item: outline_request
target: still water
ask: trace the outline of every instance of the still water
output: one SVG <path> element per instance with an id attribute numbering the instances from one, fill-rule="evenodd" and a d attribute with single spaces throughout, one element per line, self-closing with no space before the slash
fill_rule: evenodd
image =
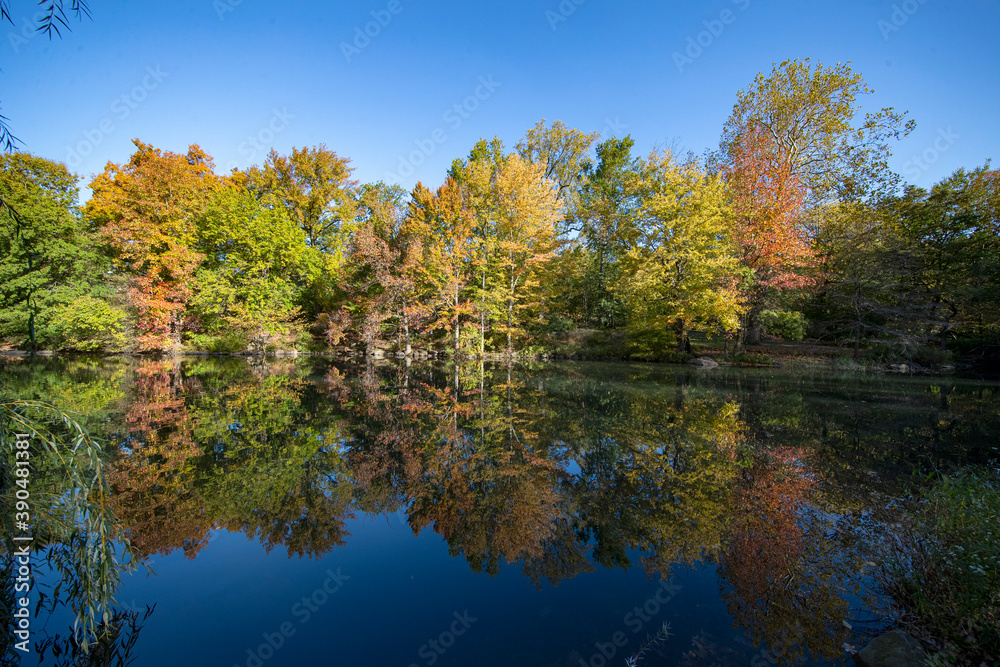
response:
<path id="1" fill-rule="evenodd" d="M 966 464 L 997 464 L 1000 429 L 1000 384 L 975 379 L 898 377 L 722 368 L 705 372 L 670 366 L 590 363 L 422 365 L 393 361 L 350 367 L 316 359 L 249 362 L 240 358 L 187 358 L 180 361 L 77 359 L 8 362 L 1 371 L 8 396 L 44 399 L 72 411 L 107 447 L 104 467 L 119 528 L 131 544 L 139 567 L 106 594 L 123 622 L 117 645 L 141 667 L 350 665 L 421 666 L 618 666 L 640 651 L 643 665 L 849 664 L 844 645 L 861 646 L 884 626 L 868 576 L 864 544 L 878 534 L 879 512 L 905 497 L 914 475 Z M 33 624 L 33 642 L 50 642 L 43 664 L 57 664 L 50 648 L 72 635 L 73 607 L 89 589 L 71 586 L 87 567 L 46 569 L 44 555 L 59 546 L 51 543 L 37 552 L 36 588 L 50 603 Z M 33 483 L 59 489 L 41 466 Z"/>

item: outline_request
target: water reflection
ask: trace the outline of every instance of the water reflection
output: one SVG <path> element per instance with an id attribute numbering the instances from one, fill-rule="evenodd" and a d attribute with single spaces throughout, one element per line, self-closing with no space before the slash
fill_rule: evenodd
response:
<path id="1" fill-rule="evenodd" d="M 866 378 L 847 382 L 830 376 L 675 372 L 652 366 L 606 365 L 516 366 L 469 364 L 430 365 L 384 362 L 344 368 L 316 360 L 257 364 L 226 358 L 90 364 L 55 360 L 47 369 L 7 368 L 8 384 L 20 395 L 54 396 L 87 414 L 90 426 L 119 450 L 107 464 L 112 506 L 128 539 L 142 558 L 181 551 L 194 559 L 219 528 L 237 532 L 296 557 L 320 557 L 351 541 L 347 525 L 358 516 L 402 513 L 415 534 L 430 528 L 474 571 L 492 575 L 514 566 L 536 585 L 555 584 L 596 569 L 640 566 L 663 579 L 684 563 L 716 566 L 722 595 L 736 628 L 751 642 L 786 660 L 840 657 L 851 633 L 844 621 L 857 616 L 863 565 L 846 523 L 898 492 L 909 472 L 951 462 L 982 462 L 996 458 L 997 396 L 988 385 Z M 702 636 L 697 649 L 719 661 L 726 652 Z"/>
<path id="2" fill-rule="evenodd" d="M 17 664 L 25 653 L 37 653 L 44 662 L 49 655 L 54 665 L 127 664 L 142 626 L 152 612 L 152 607 L 143 612 L 121 608 L 114 599 L 123 577 L 136 569 L 137 559 L 112 509 L 105 454 L 70 414 L 40 401 L 4 399 L 0 404 L 0 441 L 4 464 L 0 474 L 0 519 L 3 529 L 0 539 L 0 663 Z M 33 636 L 32 622 L 38 623 L 38 615 L 58 615 L 61 611 L 73 621 L 66 631 L 46 627 L 42 637 Z M 38 582 L 38 569 L 54 574 L 55 586 Z"/>

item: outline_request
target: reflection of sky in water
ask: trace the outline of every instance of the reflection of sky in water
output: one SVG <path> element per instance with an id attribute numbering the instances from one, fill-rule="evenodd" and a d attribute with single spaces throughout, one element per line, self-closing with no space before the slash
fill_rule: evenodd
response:
<path id="1" fill-rule="evenodd" d="M 219 531 L 193 561 L 178 553 L 152 560 L 155 577 L 134 576 L 122 587 L 120 599 L 158 605 L 140 636 L 137 664 L 150 666 L 247 664 L 249 646 L 255 649 L 288 621 L 295 631 L 265 665 L 360 664 L 397 665 L 426 664 L 434 651 L 427 643 L 451 628 L 456 613 L 476 619 L 435 662 L 440 665 L 570 665 L 599 654 L 599 645 L 617 652 L 611 664 L 622 664 L 628 651 L 668 621 L 673 636 L 661 646 L 663 654 L 677 660 L 697 636 L 701 651 L 733 656 L 750 650 L 739 645 L 719 592 L 714 567 L 679 568 L 668 589 L 657 597 L 661 581 L 647 578 L 639 567 L 627 571 L 602 569 L 538 590 L 511 566 L 494 577 L 473 573 L 463 559 L 448 557 L 447 544 L 428 529 L 416 537 L 394 517 L 367 517 L 349 523 L 349 544 L 318 560 L 287 558 L 276 550 L 269 555 L 239 534 Z M 312 595 L 337 571 L 348 579 L 312 613 L 301 600 Z M 625 648 L 615 647 L 613 640 L 618 631 L 630 641 Z M 649 664 L 657 664 L 649 652 Z"/>

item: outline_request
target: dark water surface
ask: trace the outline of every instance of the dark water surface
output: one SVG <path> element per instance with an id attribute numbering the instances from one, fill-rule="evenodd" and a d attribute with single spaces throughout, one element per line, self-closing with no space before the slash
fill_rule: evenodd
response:
<path id="1" fill-rule="evenodd" d="M 621 665 L 667 622 L 671 635 L 642 654 L 643 665 L 849 664 L 844 646 L 863 644 L 881 625 L 867 610 L 865 539 L 877 533 L 877 511 L 905 496 L 912 475 L 971 463 L 996 465 L 1000 432 L 1000 384 L 975 380 L 743 370 L 598 363 L 411 365 L 395 361 L 351 368 L 316 359 L 251 364 L 240 358 L 189 358 L 179 361 L 64 359 L 9 362 L 3 369 L 6 390 L 19 398 L 42 398 L 83 414 L 83 421 L 114 452 L 105 469 L 114 491 L 112 502 L 129 539 L 150 568 L 125 576 L 115 598 L 120 610 L 155 608 L 138 630 L 132 653 L 140 667 L 332 665 L 542 666 Z M 73 615 L 64 608 L 36 621 L 36 639 L 69 632 Z M 52 595 L 58 578 L 51 573 L 40 580 Z"/>

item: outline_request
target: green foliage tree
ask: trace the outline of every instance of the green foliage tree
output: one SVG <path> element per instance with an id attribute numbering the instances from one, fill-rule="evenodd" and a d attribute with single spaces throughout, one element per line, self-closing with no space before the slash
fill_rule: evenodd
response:
<path id="1" fill-rule="evenodd" d="M 349 159 L 343 158 L 322 144 L 312 148 L 293 149 L 291 155 L 282 156 L 272 149 L 262 168 L 251 168 L 246 174 L 250 188 L 260 195 L 271 194 L 287 211 L 289 216 L 303 231 L 309 246 L 329 256 L 336 264 L 342 260 L 345 241 L 353 226 L 357 204 L 355 193 L 356 183 L 350 179 L 352 170 Z"/>
<path id="2" fill-rule="evenodd" d="M 623 305 L 616 297 L 611 287 L 619 278 L 619 263 L 636 241 L 638 211 L 642 205 L 641 186 L 644 166 L 640 160 L 632 156 L 634 141 L 629 135 L 622 139 L 612 138 L 597 145 L 597 162 L 585 161 L 583 182 L 574 215 L 587 251 L 592 255 L 585 283 L 587 319 L 602 326 L 611 327 L 622 323 Z"/>
<path id="3" fill-rule="evenodd" d="M 0 338 L 20 344 L 59 345 L 59 334 L 52 322 L 60 308 L 66 307 L 76 299 L 88 296 L 96 285 L 103 263 L 93 238 L 78 211 L 76 178 L 61 164 L 23 153 L 0 156 Z"/>
<path id="4" fill-rule="evenodd" d="M 316 250 L 308 246 L 305 232 L 291 219 L 287 211 L 269 194 L 259 200 L 249 191 L 238 186 L 231 186 L 218 191 L 197 222 L 197 249 L 204 259 L 196 276 L 196 294 L 191 298 L 190 312 L 199 319 L 204 332 L 216 336 L 237 331 L 253 352 L 261 353 L 274 336 L 288 333 L 291 324 L 300 315 L 296 304 L 303 290 L 319 273 L 322 259 Z"/>

